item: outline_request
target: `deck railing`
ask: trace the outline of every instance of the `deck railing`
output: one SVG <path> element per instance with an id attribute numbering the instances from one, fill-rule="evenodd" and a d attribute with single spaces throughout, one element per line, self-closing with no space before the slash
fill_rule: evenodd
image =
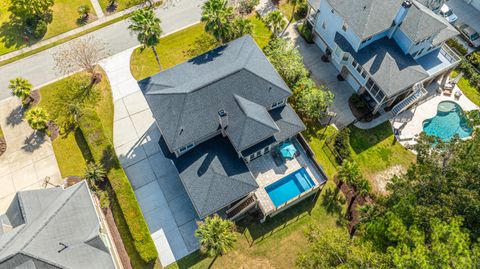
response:
<path id="1" fill-rule="evenodd" d="M 302 201 L 306 198 L 318 191 L 323 185 L 319 184 L 306 191 L 301 193 L 282 204 L 276 207 L 272 214 L 269 215 L 272 217 L 276 215 L 286 209 Z"/>
<path id="2" fill-rule="evenodd" d="M 461 61 L 461 57 L 447 45 L 445 44 L 443 44 L 441 49 L 440 52 L 451 64 L 456 63 Z"/>

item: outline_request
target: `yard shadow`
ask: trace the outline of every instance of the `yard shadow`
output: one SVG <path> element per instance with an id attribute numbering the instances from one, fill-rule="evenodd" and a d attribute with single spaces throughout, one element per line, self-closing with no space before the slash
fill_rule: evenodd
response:
<path id="1" fill-rule="evenodd" d="M 179 269 L 186 269 L 194 267 L 194 266 L 199 264 L 202 261 L 208 257 L 206 256 L 201 254 L 199 250 L 196 251 L 184 257 L 176 262 L 176 266 L 177 265 Z"/>
<path id="2" fill-rule="evenodd" d="M 250 247 L 255 243 L 260 242 L 278 232 L 284 229 L 306 217 L 310 216 L 313 209 L 320 194 L 309 197 L 308 198 L 296 205 L 295 205 L 288 209 L 271 218 L 267 218 L 267 220 L 263 223 L 249 221 L 247 220 L 239 222 L 238 225 L 239 230 L 242 231 L 250 242 Z M 247 231 L 251 238 L 250 239 L 246 236 Z"/>
<path id="3" fill-rule="evenodd" d="M 352 148 L 357 155 L 368 149 L 387 139 L 393 135 L 393 131 L 389 122 L 384 123 L 371 129 L 365 130 L 360 129 L 353 126 L 349 127 L 351 131 L 350 138 L 351 149 Z"/>
<path id="4" fill-rule="evenodd" d="M 188 61 L 190 63 L 192 63 L 196 65 L 200 65 L 205 64 L 211 62 L 217 58 L 222 56 L 223 55 L 223 51 L 228 47 L 228 43 L 227 45 L 223 45 L 217 48 L 206 53 L 200 55 Z"/>
<path id="5" fill-rule="evenodd" d="M 202 34 L 202 35 L 196 38 L 193 44 L 189 46 L 189 47 L 184 53 L 189 56 L 189 58 L 197 56 L 202 54 L 210 50 L 218 45 L 218 42 L 211 36 L 206 34 Z"/>
<path id="6" fill-rule="evenodd" d="M 41 146 L 46 140 L 46 134 L 43 132 L 39 131 L 35 131 L 27 137 L 24 142 L 24 146 L 22 146 L 22 149 L 27 152 L 33 152 L 41 147 Z"/>
<path id="7" fill-rule="evenodd" d="M 26 45 L 30 45 L 36 42 L 36 40 L 26 38 L 23 27 L 22 23 L 19 21 L 10 19 L 10 21 L 3 23 L 0 27 L 0 42 L 2 42 L 7 49 L 13 48 L 16 50 Z"/>
<path id="8" fill-rule="evenodd" d="M 87 143 L 84 137 L 82 132 L 81 132 L 80 128 L 76 128 L 78 129 L 75 129 L 74 134 L 75 140 L 77 144 L 81 151 L 83 158 L 88 162 L 92 162 L 93 160 L 93 158 Z"/>
<path id="9" fill-rule="evenodd" d="M 323 195 L 322 198 L 322 205 L 325 209 L 328 214 L 335 215 L 341 215 L 342 213 L 342 209 L 346 202 L 345 198 L 340 195 L 339 196 L 340 190 L 339 188 L 330 188 L 325 190 Z"/>
<path id="10" fill-rule="evenodd" d="M 23 120 L 24 115 L 25 111 L 21 105 L 11 111 L 7 118 L 7 125 L 15 126 L 21 123 Z"/>

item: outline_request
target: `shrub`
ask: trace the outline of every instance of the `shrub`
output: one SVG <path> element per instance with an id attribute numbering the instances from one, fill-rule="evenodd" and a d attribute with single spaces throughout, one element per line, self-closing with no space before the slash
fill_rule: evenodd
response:
<path id="1" fill-rule="evenodd" d="M 306 21 L 304 23 L 299 26 L 299 30 L 300 34 L 307 42 L 311 44 L 314 43 L 312 30 L 312 26 Z"/>
<path id="2" fill-rule="evenodd" d="M 107 172 L 107 177 L 110 183 L 127 225 L 134 242 L 133 243 L 139 255 L 145 262 L 149 263 L 155 260 L 158 256 L 156 248 L 150 235 L 150 232 L 141 211 L 130 183 L 116 155 L 113 147 L 109 139 L 104 134 L 100 119 L 95 111 L 87 109 L 79 121 L 79 126 L 83 134 L 95 162 L 101 163 Z"/>
<path id="3" fill-rule="evenodd" d="M 480 70 L 480 53 L 478 52 L 473 52 L 473 53 L 467 56 L 468 61 L 477 69 Z"/>
<path id="4" fill-rule="evenodd" d="M 49 119 L 49 114 L 43 109 L 39 107 L 35 107 L 27 112 L 26 119 L 31 128 L 35 130 L 39 130 L 41 131 L 46 130 Z"/>
<path id="5" fill-rule="evenodd" d="M 463 46 L 459 41 L 454 38 L 451 39 L 447 41 L 447 45 L 454 49 L 460 54 L 463 56 L 467 55 L 468 53 L 468 49 Z"/>
<path id="6" fill-rule="evenodd" d="M 464 74 L 469 80 L 472 86 L 476 87 L 477 89 L 478 90 L 480 86 L 480 75 L 475 68 L 469 61 L 463 60 L 459 66 L 458 68 L 461 72 L 465 73 Z"/>
<path id="7" fill-rule="evenodd" d="M 336 134 L 334 141 L 334 148 L 338 154 L 341 159 L 341 162 L 350 159 L 351 155 L 350 148 L 350 130 L 349 128 L 345 128 Z"/>
<path id="8" fill-rule="evenodd" d="M 81 19 L 85 19 L 88 18 L 89 14 L 91 10 L 89 5 L 82 5 L 78 7 L 77 11 L 79 14 Z"/>
<path id="9" fill-rule="evenodd" d="M 87 181 L 88 182 L 90 187 L 94 189 L 97 189 L 98 184 L 103 182 L 106 176 L 106 172 L 102 165 L 93 162 L 89 162 L 91 163 L 88 163 L 85 170 L 85 174 L 84 176 Z"/>
<path id="10" fill-rule="evenodd" d="M 43 37 L 46 34 L 47 30 L 47 23 L 43 20 L 39 20 L 34 27 L 34 29 L 32 33 L 33 36 L 38 39 Z"/>
<path id="11" fill-rule="evenodd" d="M 295 15 L 297 19 L 297 20 L 302 19 L 306 17 L 308 13 L 308 4 L 305 2 L 303 2 L 299 4 L 296 10 Z"/>
<path id="12" fill-rule="evenodd" d="M 238 5 L 238 7 L 237 9 L 239 13 L 244 14 L 250 14 L 259 3 L 261 1 L 257 0 L 241 0 Z"/>
<path id="13" fill-rule="evenodd" d="M 352 94 L 352 97 L 351 95 L 350 100 L 355 107 L 360 111 L 365 111 L 363 110 L 367 109 L 367 105 L 364 100 L 359 96 L 361 95 L 356 94 Z"/>

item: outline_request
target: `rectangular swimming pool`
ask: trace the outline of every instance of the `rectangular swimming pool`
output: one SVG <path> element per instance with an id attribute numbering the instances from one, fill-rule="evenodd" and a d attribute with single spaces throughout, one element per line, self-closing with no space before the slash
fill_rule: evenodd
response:
<path id="1" fill-rule="evenodd" d="M 308 190 L 314 187 L 315 183 L 307 172 L 305 168 L 302 168 L 288 175 L 276 182 L 266 187 L 265 189 L 272 201 L 275 206 L 277 207 L 283 204 L 291 199 Z"/>

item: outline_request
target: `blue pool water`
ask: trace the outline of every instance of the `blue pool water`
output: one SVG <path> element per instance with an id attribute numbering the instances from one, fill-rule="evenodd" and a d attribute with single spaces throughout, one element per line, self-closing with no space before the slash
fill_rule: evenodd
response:
<path id="1" fill-rule="evenodd" d="M 458 134 L 460 138 L 465 138 L 471 136 L 473 130 L 467 126 L 467 120 L 460 106 L 454 102 L 448 101 L 444 101 L 439 103 L 436 116 L 423 122 L 423 129 L 425 133 L 431 136 L 435 136 L 439 138 L 443 141 L 447 141 L 451 140 L 454 136 Z"/>
<path id="2" fill-rule="evenodd" d="M 274 205 L 278 207 L 283 204 L 289 200 L 310 189 L 315 185 L 313 181 L 305 169 L 306 168 L 301 168 L 278 181 L 270 185 L 265 188 Z"/>

